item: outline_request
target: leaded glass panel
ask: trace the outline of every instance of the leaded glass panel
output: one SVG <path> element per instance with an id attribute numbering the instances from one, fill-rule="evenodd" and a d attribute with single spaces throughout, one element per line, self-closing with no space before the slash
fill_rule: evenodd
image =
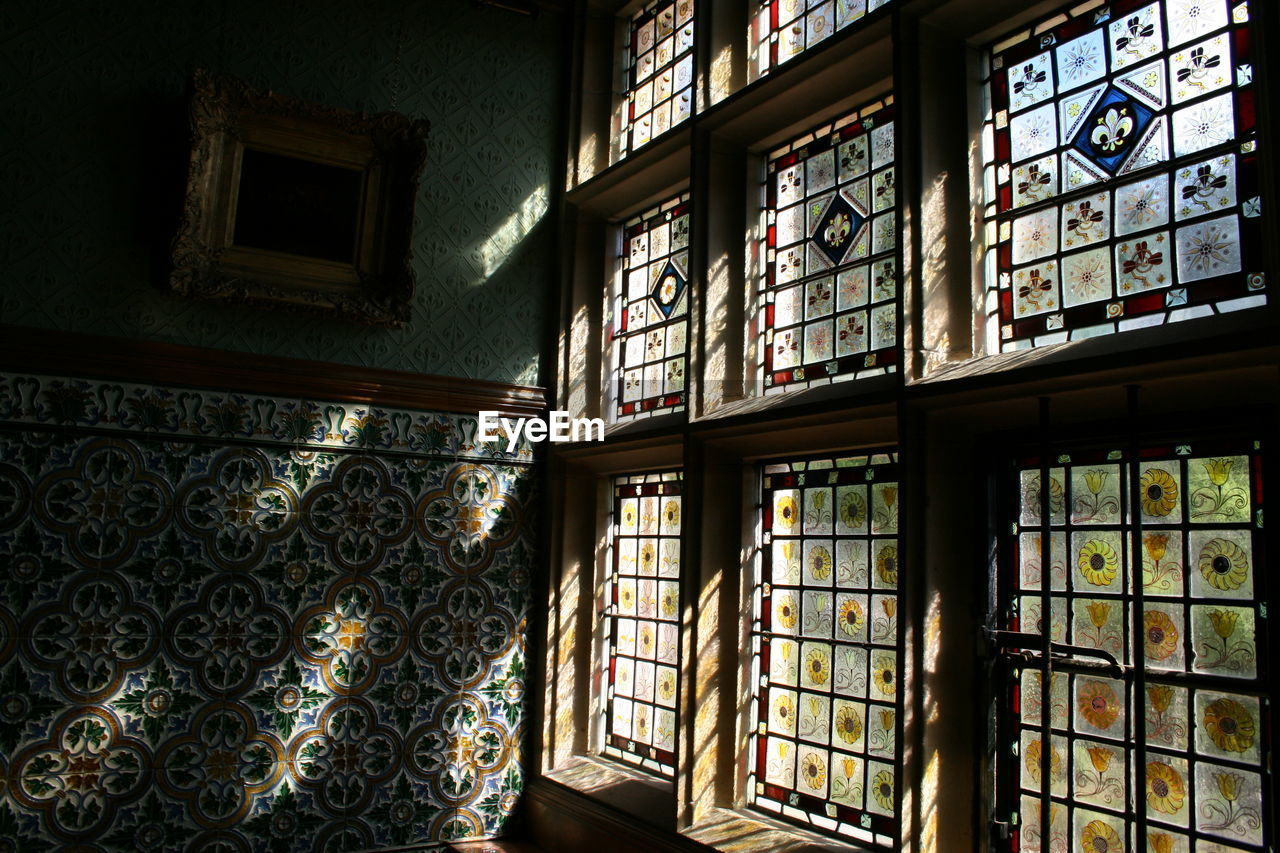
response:
<path id="1" fill-rule="evenodd" d="M 773 153 L 767 163 L 762 220 L 764 272 L 759 298 L 763 383 L 766 392 L 889 373 L 897 369 L 900 349 L 895 144 L 892 98 L 887 97 L 833 123 L 828 123 Z"/>
<path id="2" fill-rule="evenodd" d="M 601 679 L 607 690 L 604 711 L 604 754 L 666 777 L 674 776 L 678 685 L 680 597 L 680 535 L 682 520 L 681 477 L 677 471 L 618 477 L 614 482 L 610 567 L 602 606 L 606 642 Z"/>
<path id="3" fill-rule="evenodd" d="M 989 350 L 1010 350 L 1150 326 L 1265 304 L 1265 278 L 1262 271 L 1258 158 L 1248 0 L 1117 0 L 1113 3 L 1066 11 L 997 45 L 989 54 L 988 111 L 984 134 Z"/>
<path id="4" fill-rule="evenodd" d="M 758 78 L 836 33 L 860 21 L 870 13 L 890 4 L 893 0 L 767 0 L 759 3 L 751 24 L 750 71 L 752 79 Z"/>
<path id="5" fill-rule="evenodd" d="M 632 18 L 629 28 L 629 39 L 624 53 L 625 95 L 618 122 L 616 138 L 617 159 L 621 159 L 690 117 L 693 107 L 693 87 L 694 0 L 659 0 L 648 5 Z"/>
<path id="6" fill-rule="evenodd" d="M 668 201 L 629 220 L 623 227 L 619 275 L 611 315 L 615 351 L 616 403 L 615 418 L 622 419 L 684 409 L 685 403 L 689 300 L 689 239 L 690 213 L 687 194 Z"/>
<path id="7" fill-rule="evenodd" d="M 879 846 L 895 847 L 898 830 L 900 727 L 898 466 L 896 452 L 876 452 L 866 455 L 773 463 L 764 465 L 760 538 L 761 569 L 754 595 L 753 650 L 755 689 L 749 791 L 752 804 L 789 820 Z"/>
<path id="8" fill-rule="evenodd" d="M 1266 613 L 1262 545 L 1262 461 L 1258 443 L 1214 439 L 1177 444 L 1053 451 L 1048 465 L 1038 456 L 1024 456 L 1010 480 L 1014 520 L 1002 552 L 1004 626 L 1031 639 L 1016 644 L 1033 658 L 1014 663 L 1006 690 L 1012 725 L 1001 738 L 1013 851 L 1136 850 L 1171 851 L 1262 850 L 1269 841 L 1265 815 L 1268 697 L 1265 660 L 1259 653 Z M 1046 691 L 1041 643 L 1047 601 L 1055 644 Z"/>

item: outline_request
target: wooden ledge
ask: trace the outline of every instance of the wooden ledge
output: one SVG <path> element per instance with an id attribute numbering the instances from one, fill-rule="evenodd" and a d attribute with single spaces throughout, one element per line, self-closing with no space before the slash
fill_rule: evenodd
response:
<path id="1" fill-rule="evenodd" d="M 195 387 L 429 411 L 473 414 L 481 410 L 495 410 L 509 415 L 534 416 L 543 412 L 547 405 L 545 388 L 274 356 L 267 356 L 162 342 L 93 335 L 0 324 L 0 370 Z"/>

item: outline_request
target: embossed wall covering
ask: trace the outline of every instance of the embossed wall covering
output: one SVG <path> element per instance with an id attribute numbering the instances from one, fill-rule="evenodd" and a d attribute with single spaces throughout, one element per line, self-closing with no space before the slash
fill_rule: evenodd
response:
<path id="1" fill-rule="evenodd" d="M 36 376 L 0 375 L 0 837 L 19 850 L 271 851 L 352 850 L 496 835 L 519 794 L 530 538 L 530 453 L 474 444 L 474 417 Z"/>
<path id="2" fill-rule="evenodd" d="M 460 2 L 398 3 L 283 2 L 153 3 L 39 2 L 20 0 L 0 7 L 0 54 L 6 58 L 0 81 L 1 184 L 7 192 L 0 208 L 0 322 L 403 370 L 530 384 L 536 381 L 552 235 L 544 216 L 553 169 L 554 127 L 559 100 L 560 17 L 547 12 L 534 19 Z M 181 200 L 187 143 L 183 99 L 186 78 L 196 66 L 239 76 L 255 86 L 337 107 L 374 111 L 394 108 L 432 123 L 413 246 L 418 286 L 410 323 L 399 331 L 372 330 L 331 320 L 282 321 L 278 313 L 186 300 L 156 288 Z"/>

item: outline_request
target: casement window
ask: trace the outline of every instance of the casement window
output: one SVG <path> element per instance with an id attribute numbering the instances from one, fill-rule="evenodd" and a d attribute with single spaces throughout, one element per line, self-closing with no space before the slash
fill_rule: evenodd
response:
<path id="1" fill-rule="evenodd" d="M 694 0 L 660 0 L 643 8 L 630 20 L 628 41 L 624 53 L 625 98 L 622 104 L 616 135 L 616 146 L 619 158 L 625 157 L 689 118 L 693 111 L 693 90 Z"/>
<path id="2" fill-rule="evenodd" d="M 600 683 L 604 689 L 603 754 L 668 778 L 675 772 L 679 673 L 681 483 L 678 471 L 621 476 L 614 479 L 609 564 L 602 605 L 604 646 Z"/>
<path id="3" fill-rule="evenodd" d="M 1267 598 L 1261 474 L 1277 408 L 1273 306 L 1266 306 L 1266 276 L 1280 242 L 1260 200 L 1277 173 L 1268 137 L 1266 40 L 1280 13 L 1256 0 L 939 0 L 654 4 L 587 5 L 580 33 L 583 72 L 571 121 L 555 400 L 573 414 L 609 420 L 605 443 L 552 447 L 551 568 L 546 697 L 538 756 L 549 802 L 610 810 L 679 848 L 686 838 L 716 849 L 1116 851 L 1243 853 L 1273 846 Z M 1139 387 L 1150 438 L 1115 440 L 1131 387 Z M 1036 398 L 1052 400 L 1057 422 L 1037 422 Z M 1195 432 L 1223 422 L 1247 441 Z M 603 86 L 606 67 L 627 69 L 623 85 Z"/>
<path id="4" fill-rule="evenodd" d="M 1001 547 L 1000 573 L 1001 623 L 1020 660 L 1007 670 L 998 782 L 1008 824 L 1017 827 L 1007 850 L 1142 849 L 1154 851 L 1262 850 L 1271 843 L 1266 797 L 1270 714 L 1265 630 L 1267 570 L 1262 542 L 1262 458 L 1257 442 L 1211 438 L 1155 444 L 1093 446 L 1041 448 L 1021 457 L 1004 482 L 1011 519 Z"/>
<path id="5" fill-rule="evenodd" d="M 761 76 L 842 30 L 863 20 L 865 16 L 892 2 L 892 0 L 827 0 L 823 2 L 805 2 L 801 0 L 768 0 L 760 4 L 751 22 L 750 70 L 753 79 Z"/>
<path id="6" fill-rule="evenodd" d="M 985 211 L 990 251 L 986 262 L 990 349 L 994 352 L 1082 338 L 1263 305 L 1266 301 L 1263 269 L 1259 162 L 1249 1 L 1243 0 L 1132 1 L 1085 5 L 1047 19 L 993 46 L 987 59 L 988 114 L 983 134 Z"/>
<path id="7" fill-rule="evenodd" d="M 768 161 L 762 215 L 764 273 L 759 291 L 764 383 L 765 392 L 896 372 L 900 354 L 894 111 L 892 97 L 886 98 L 820 127 L 773 152 Z"/>
<path id="8" fill-rule="evenodd" d="M 619 268 L 609 313 L 615 364 L 613 368 L 614 419 L 622 420 L 654 414 L 680 411 L 685 407 L 686 372 L 689 326 L 689 244 L 690 212 L 687 194 L 667 200 L 627 220 L 622 227 Z"/>
<path id="9" fill-rule="evenodd" d="M 886 847 L 896 844 L 897 831 L 901 706 L 898 616 L 900 564 L 898 513 L 899 493 L 897 453 L 887 452 L 770 463 L 763 465 L 759 547 L 761 566 L 755 590 L 752 647 L 755 692 L 748 801 L 756 807 L 811 827 Z"/>

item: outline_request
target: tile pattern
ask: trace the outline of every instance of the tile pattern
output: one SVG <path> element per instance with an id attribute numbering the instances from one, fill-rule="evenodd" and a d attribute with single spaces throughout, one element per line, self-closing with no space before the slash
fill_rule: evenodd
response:
<path id="1" fill-rule="evenodd" d="M 440 842 L 499 833 L 523 786 L 520 760 L 524 723 L 525 628 L 531 559 L 531 450 L 474 444 L 475 418 L 299 400 L 33 376 L 0 375 L 0 834 L 22 851 L 80 845 L 100 851 L 325 851 Z"/>

